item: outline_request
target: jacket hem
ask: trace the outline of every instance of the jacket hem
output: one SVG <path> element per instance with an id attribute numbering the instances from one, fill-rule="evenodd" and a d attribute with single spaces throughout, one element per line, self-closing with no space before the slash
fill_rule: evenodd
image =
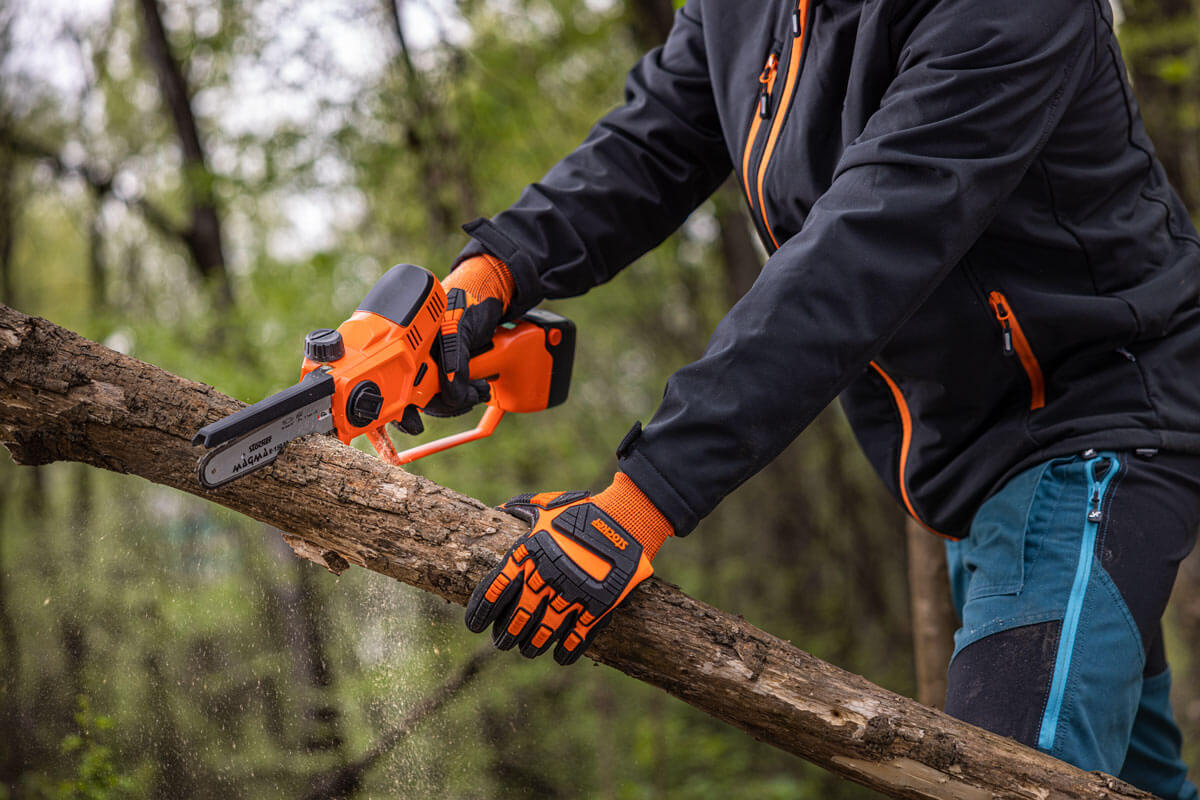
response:
<path id="1" fill-rule="evenodd" d="M 1104 430 L 1081 434 L 1062 439 L 1032 452 L 1018 461 L 997 479 L 979 505 L 1003 488 L 1011 478 L 1031 467 L 1051 459 L 1077 454 L 1088 449 L 1103 450 L 1120 450 L 1151 449 L 1183 453 L 1200 454 L 1200 432 L 1138 428 Z"/>

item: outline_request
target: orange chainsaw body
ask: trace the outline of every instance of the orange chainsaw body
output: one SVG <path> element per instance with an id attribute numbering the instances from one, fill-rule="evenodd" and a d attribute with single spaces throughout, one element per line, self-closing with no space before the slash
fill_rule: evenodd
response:
<path id="1" fill-rule="evenodd" d="M 488 380 L 491 393 L 483 419 L 474 430 L 396 453 L 386 432 L 387 422 L 400 419 L 408 406 L 424 407 L 439 391 L 438 371 L 430 353 L 446 307 L 445 290 L 433 275 L 420 267 L 401 265 L 391 269 L 364 300 L 357 311 L 337 329 L 345 352 L 336 359 L 320 362 L 306 355 L 301 376 L 323 369 L 336 382 L 331 404 L 337 438 L 346 443 L 366 433 L 381 456 L 392 463 L 404 463 L 490 434 L 506 412 L 537 412 L 565 401 L 573 362 L 575 331 L 573 323 L 558 315 L 537 309 L 515 322 L 502 325 L 496 332 L 490 349 L 470 359 L 470 377 Z M 379 392 L 379 411 L 370 420 L 355 399 L 371 383 Z M 368 411 L 375 411 L 373 394 Z"/>

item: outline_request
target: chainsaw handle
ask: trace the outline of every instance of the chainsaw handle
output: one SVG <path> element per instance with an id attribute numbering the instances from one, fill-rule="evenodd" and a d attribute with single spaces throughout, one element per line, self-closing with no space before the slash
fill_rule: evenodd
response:
<path id="1" fill-rule="evenodd" d="M 576 328 L 569 319 L 542 309 L 532 309 L 515 322 L 501 325 L 493 336 L 490 348 L 470 359 L 470 376 L 472 380 L 485 379 L 489 382 L 491 397 L 488 401 L 489 406 L 511 412 L 530 413 L 557 406 L 566 400 L 572 371 L 576 337 Z"/>
<path id="2" fill-rule="evenodd" d="M 473 441 L 491 436 L 506 412 L 493 406 L 488 406 L 482 418 L 474 429 L 441 438 L 437 440 L 410 448 L 402 452 L 397 452 L 386 429 L 386 425 L 371 430 L 366 435 L 381 459 L 394 466 L 402 466 L 424 457 Z"/>
<path id="3" fill-rule="evenodd" d="M 391 449 L 391 455 L 385 455 L 373 435 L 371 440 L 382 458 L 396 465 L 403 465 L 433 454 L 492 435 L 506 412 L 494 406 L 489 405 L 480 421 L 474 429 L 441 438 L 435 441 L 413 447 L 397 454 L 384 429 L 378 429 L 379 436 L 387 441 L 387 447 Z M 395 456 L 394 462 L 390 457 Z"/>
<path id="4" fill-rule="evenodd" d="M 371 441 L 381 458 L 395 465 L 402 465 L 445 450 L 490 436 L 507 412 L 535 412 L 561 404 L 567 397 L 573 363 L 575 340 L 575 326 L 570 320 L 551 312 L 535 309 L 522 316 L 517 322 L 500 326 L 493 338 L 492 347 L 470 359 L 470 378 L 488 380 L 490 395 L 484 415 L 474 429 L 449 436 L 397 453 L 385 430 L 381 428 L 371 434 Z"/>
<path id="5" fill-rule="evenodd" d="M 402 466 L 430 455 L 491 436 L 507 412 L 533 412 L 560 404 L 566 399 L 573 364 L 575 329 L 571 320 L 549 312 L 534 309 L 515 323 L 501 326 L 493 339 L 493 346 L 470 360 L 471 379 L 487 379 L 492 392 L 484 413 L 475 428 L 397 452 L 384 423 L 365 432 L 381 460 L 396 466 Z M 417 396 L 437 392 L 436 368 L 424 370 L 415 388 Z"/>

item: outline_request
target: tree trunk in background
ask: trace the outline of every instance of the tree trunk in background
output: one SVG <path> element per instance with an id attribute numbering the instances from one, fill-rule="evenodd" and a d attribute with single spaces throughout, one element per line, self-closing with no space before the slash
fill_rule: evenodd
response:
<path id="1" fill-rule="evenodd" d="M 176 724 L 174 711 L 170 701 L 172 691 L 167 685 L 168 678 L 164 673 L 162 665 L 164 659 L 161 653 L 151 651 L 143 659 L 148 681 L 146 701 L 149 707 L 154 709 L 152 730 L 146 732 L 149 741 L 145 743 L 145 750 L 154 754 L 155 778 L 151 796 L 165 800 L 195 796 L 197 788 L 193 782 L 186 746 Z"/>
<path id="2" fill-rule="evenodd" d="M 107 305 L 107 270 L 104 247 L 105 243 L 101 215 L 104 199 L 104 195 L 94 195 L 88 221 L 88 271 L 90 298 L 89 311 L 93 314 L 106 310 Z"/>
<path id="3" fill-rule="evenodd" d="M 755 247 L 751 232 L 751 227 L 740 186 L 736 179 L 731 177 L 722 186 L 713 197 L 717 220 L 720 230 L 719 238 L 725 276 L 725 291 L 730 305 L 737 302 L 752 286 L 762 268 L 762 262 L 759 250 Z"/>
<path id="4" fill-rule="evenodd" d="M 1182 564 L 1171 600 L 1172 612 L 1167 619 L 1175 623 L 1181 644 L 1180 648 L 1169 648 L 1168 654 L 1173 662 L 1172 700 L 1177 720 L 1184 733 L 1184 753 L 1193 755 L 1191 760 L 1185 759 L 1191 766 L 1191 779 L 1200 782 L 1200 546 Z"/>
<path id="5" fill-rule="evenodd" d="M 14 188 L 17 167 L 15 155 L 6 148 L 0 148 L 0 302 L 14 304 L 18 302 L 12 265 L 16 231 L 17 212 Z"/>
<path id="6" fill-rule="evenodd" d="M 632 32 L 634 39 L 642 50 L 648 50 L 665 42 L 673 23 L 674 11 L 672 0 L 626 0 L 626 6 Z"/>
<path id="7" fill-rule="evenodd" d="M 217 307 L 227 307 L 233 304 L 232 287 L 227 270 L 220 217 L 217 210 L 217 199 L 203 141 L 192 106 L 192 98 L 182 67 L 171 48 L 157 0 L 138 0 L 144 24 L 146 52 L 159 83 L 161 92 L 175 128 L 183 159 L 183 188 L 189 204 L 190 222 L 180 235 L 198 272 L 215 289 Z"/>
<path id="8" fill-rule="evenodd" d="M 909 581 L 913 630 L 913 644 L 917 683 L 917 700 L 937 709 L 944 709 L 947 687 L 947 669 L 954 646 L 953 635 L 958 623 L 951 600 L 945 548 L 942 540 L 922 528 L 915 520 L 909 519 L 906 524 Z"/>
<path id="9" fill-rule="evenodd" d="M 0 306 L 0 437 L 17 463 L 30 465 L 68 459 L 142 477 L 205 497 L 294 534 L 288 539 L 298 553 L 338 571 L 357 564 L 464 605 L 473 588 L 527 529 L 512 517 L 320 435 L 295 442 L 270 466 L 212 492 L 201 490 L 194 475 L 199 449 L 189 443 L 196 430 L 240 407 L 238 403 L 207 386 L 187 381 L 87 340 L 49 323 Z M 653 577 L 634 592 L 589 650 L 589 657 L 651 684 L 767 742 L 860 783 L 898 798 L 990 798 L 996 795 L 1035 798 L 1150 798 L 1114 778 L 1088 773 L 892 693 L 822 661 L 732 615 L 695 600 Z"/>
<path id="10" fill-rule="evenodd" d="M 0 536 L 0 673 L 7 677 L 0 685 L 0 729 L 6 733 L 0 739 L 0 786 L 5 787 L 11 797 L 16 795 L 18 781 L 24 769 L 23 744 L 25 737 L 20 647 L 16 624 L 10 612 L 7 579 L 8 561 L 5 550 L 8 543 Z M 12 485 L 6 481 L 0 481 L 0 514 L 4 511 L 14 494 Z"/>
<path id="11" fill-rule="evenodd" d="M 316 582 L 313 565 L 302 560 L 297 560 L 292 601 L 289 605 L 289 637 L 302 678 L 313 691 L 304 714 L 307 726 L 303 745 L 307 752 L 330 751 L 337 753 L 340 761 L 345 761 L 345 738 L 342 733 L 341 717 L 334 688 L 334 677 L 326 640 L 326 631 L 329 621 L 320 587 Z"/>
<path id="12" fill-rule="evenodd" d="M 1196 6 L 1193 0 L 1138 0 L 1122 4 L 1126 15 L 1122 27 L 1122 42 L 1130 75 L 1146 126 L 1170 181 L 1192 212 L 1200 208 L 1200 93 L 1200 81 L 1195 73 L 1200 41 Z"/>
<path id="13" fill-rule="evenodd" d="M 403 71 L 404 95 L 411 107 L 408 112 L 396 115 L 406 147 L 417 161 L 424 184 L 422 197 L 428 208 L 434 225 L 440 235 L 457 234 L 461 221 L 477 216 L 476 194 L 457 131 L 446 120 L 445 101 L 427 86 L 427 80 L 413 64 L 405 33 L 403 19 L 404 0 L 385 0 Z"/>

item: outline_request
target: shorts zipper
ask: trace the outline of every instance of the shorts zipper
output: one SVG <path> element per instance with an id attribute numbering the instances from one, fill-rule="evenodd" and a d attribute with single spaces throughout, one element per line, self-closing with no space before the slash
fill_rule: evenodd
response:
<path id="1" fill-rule="evenodd" d="M 753 156 L 761 130 L 762 121 L 771 117 L 771 97 L 779 65 L 777 56 L 773 67 L 769 56 L 767 66 L 772 67 L 769 74 L 766 67 L 760 77 L 760 83 L 766 86 L 765 92 L 761 87 L 743 157 L 742 174 L 744 186 L 752 213 L 757 210 L 756 221 L 760 219 L 768 237 L 776 249 L 780 247 L 766 214 L 764 200 L 764 186 L 766 171 L 777 143 L 780 132 L 795 90 L 802 60 L 810 0 L 798 0 L 790 19 L 792 44 L 788 51 L 786 78 L 763 151 L 759 159 L 753 182 L 751 179 Z M 763 84 L 763 76 L 770 78 L 767 83 Z"/>
<path id="2" fill-rule="evenodd" d="M 890 391 L 900 417 L 901 427 L 901 440 L 898 469 L 898 483 L 902 501 L 911 517 L 919 524 L 930 532 L 947 539 L 955 538 L 936 531 L 922 520 L 915 510 L 908 492 L 906 477 L 907 464 L 912 436 L 912 417 L 906 401 L 898 385 L 877 362 L 873 361 L 869 364 L 885 382 Z"/>
<path id="3" fill-rule="evenodd" d="M 992 291 L 987 298 L 997 320 L 1001 326 L 1003 337 L 1003 351 L 1006 356 L 1017 355 L 1030 383 L 1031 391 L 1030 410 L 1036 410 L 1045 406 L 1044 377 L 1038 361 L 1005 295 L 997 291 Z"/>
<path id="4" fill-rule="evenodd" d="M 1085 513 L 1077 565 L 1060 632 L 1058 648 L 1049 692 L 1040 727 L 1037 746 L 1048 753 L 1053 749 L 1071 667 L 1072 654 L 1078 633 L 1083 604 L 1090 580 L 1099 530 L 1104 515 L 1103 504 L 1108 489 L 1120 468 L 1120 461 L 1113 455 L 1090 451 L 1083 454 L 1088 484 L 1088 500 Z"/>

